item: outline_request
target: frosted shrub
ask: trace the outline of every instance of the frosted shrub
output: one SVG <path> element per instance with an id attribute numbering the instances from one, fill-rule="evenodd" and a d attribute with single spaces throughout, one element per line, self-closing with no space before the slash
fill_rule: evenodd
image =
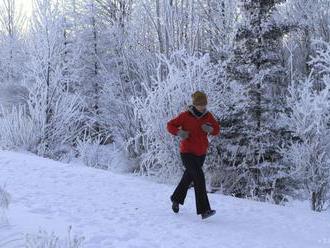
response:
<path id="1" fill-rule="evenodd" d="M 76 235 L 72 237 L 71 232 L 72 227 L 70 225 L 68 229 L 68 234 L 66 238 L 62 239 L 59 237 L 53 232 L 49 234 L 48 232 L 44 230 L 38 230 L 40 231 L 36 234 L 26 234 L 25 237 L 25 247 L 28 248 L 82 248 L 83 246 L 84 237 L 77 237 Z"/>
<path id="2" fill-rule="evenodd" d="M 41 156 L 45 154 L 53 158 L 57 159 L 61 159 L 66 149 L 60 149 L 67 145 L 73 145 L 77 136 L 82 132 L 83 128 L 83 119 L 84 121 L 83 110 L 84 106 L 79 96 L 74 94 L 66 93 L 61 92 L 51 105 L 47 108 L 50 108 L 52 112 L 51 114 L 47 112 L 47 117 L 46 115 L 44 121 L 44 126 L 41 143 L 38 151 Z"/>
<path id="3" fill-rule="evenodd" d="M 217 106 L 218 98 L 214 93 L 217 76 L 217 69 L 211 64 L 207 55 L 199 57 L 190 55 L 183 51 L 177 51 L 168 59 L 160 57 L 158 76 L 154 80 L 152 85 L 143 85 L 146 92 L 146 97 L 142 98 L 133 98 L 134 111 L 136 120 L 141 122 L 142 127 L 139 133 L 127 145 L 131 142 L 139 144 L 138 140 L 142 140 L 143 146 L 146 152 L 141 156 L 140 167 L 140 173 L 150 175 L 154 175 L 164 180 L 168 180 L 173 179 L 173 174 L 176 174 L 182 168 L 178 150 L 178 145 L 179 139 L 169 134 L 166 129 L 166 125 L 169 120 L 185 109 L 187 105 L 191 103 L 191 94 L 196 90 L 203 90 L 208 94 L 209 102 L 208 109 L 212 110 Z M 164 70 L 167 71 L 166 78 L 162 80 Z"/>
<path id="4" fill-rule="evenodd" d="M 56 159 L 60 159 L 64 156 L 63 153 L 70 152 L 62 148 L 66 145 L 72 145 L 78 134 L 82 131 L 83 111 L 83 105 L 80 96 L 61 91 L 60 87 L 56 88 L 51 91 L 39 82 L 34 84 L 30 90 L 26 105 L 21 105 L 13 107 L 9 110 L 1 107 L 0 126 L 0 139 L 2 146 L 12 149 L 19 148 L 28 150 L 42 156 L 48 156 Z M 54 98 L 48 99 L 50 92 Z"/>
<path id="5" fill-rule="evenodd" d="M 100 136 L 96 138 L 92 138 L 85 135 L 83 139 L 77 141 L 77 150 L 80 158 L 85 165 L 91 167 L 106 169 L 108 169 L 109 163 L 108 163 L 103 159 L 103 155 L 104 155 L 101 143 L 102 143 L 102 139 Z"/>
<path id="6" fill-rule="evenodd" d="M 308 192 L 312 210 L 320 211 L 324 208 L 330 188 L 330 155 L 329 151 L 330 133 L 327 126 L 330 107 L 329 99 L 330 97 L 330 78 L 326 77 L 324 79 L 325 87 L 321 90 L 315 87 L 313 78 L 297 83 L 293 83 L 288 87 L 289 94 L 287 98 L 289 113 L 283 116 L 283 120 L 286 124 L 288 130 L 293 134 L 294 140 L 292 140 L 289 148 L 281 147 L 280 151 L 283 157 L 283 161 L 290 169 L 291 176 L 296 179 L 299 184 Z"/>
<path id="7" fill-rule="evenodd" d="M 6 212 L 6 211 L 9 207 L 9 205 L 11 201 L 11 196 L 7 191 L 5 185 L 1 186 L 0 184 L 0 223 L 2 222 L 7 223 Z"/>
<path id="8" fill-rule="evenodd" d="M 4 209 L 2 210 L 8 209 L 11 199 L 11 198 L 10 194 L 6 191 L 5 186 L 4 184 L 4 186 L 0 186 L 0 209 Z"/>
<path id="9" fill-rule="evenodd" d="M 7 148 L 12 149 L 19 147 L 28 150 L 33 150 L 37 145 L 39 138 L 39 128 L 33 120 L 27 113 L 25 105 L 20 105 L 10 108 L 12 109 L 6 109 L 0 106 L 1 111 L 0 124 L 0 143 L 3 148 Z"/>
<path id="10" fill-rule="evenodd" d="M 115 171 L 121 173 L 126 172 L 133 172 L 136 167 L 134 164 L 135 159 L 129 159 L 127 155 L 120 145 L 118 148 L 114 143 L 106 145 L 102 144 L 102 136 L 100 135 L 95 138 L 90 137 L 85 134 L 82 139 L 77 140 L 77 149 L 79 157 L 86 166 L 103 169 Z"/>
<path id="11" fill-rule="evenodd" d="M 13 107 L 14 106 L 25 105 L 28 97 L 28 89 L 25 87 L 16 83 L 8 84 L 0 84 L 0 105 L 4 107 L 5 109 L 9 109 Z"/>

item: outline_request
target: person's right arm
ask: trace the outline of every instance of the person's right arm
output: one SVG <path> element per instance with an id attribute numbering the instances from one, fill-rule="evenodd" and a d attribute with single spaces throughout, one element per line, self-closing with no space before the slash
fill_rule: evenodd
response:
<path id="1" fill-rule="evenodd" d="M 173 135 L 177 135 L 179 130 L 179 127 L 183 125 L 183 113 L 185 112 L 182 112 L 174 118 L 167 122 L 167 128 L 168 132 L 172 134 Z"/>

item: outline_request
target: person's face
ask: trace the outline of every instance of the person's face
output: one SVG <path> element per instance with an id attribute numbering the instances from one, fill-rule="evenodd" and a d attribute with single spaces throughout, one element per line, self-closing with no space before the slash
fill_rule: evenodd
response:
<path id="1" fill-rule="evenodd" d="M 206 108 L 207 105 L 197 105 L 195 106 L 196 108 L 199 112 L 203 112 Z"/>

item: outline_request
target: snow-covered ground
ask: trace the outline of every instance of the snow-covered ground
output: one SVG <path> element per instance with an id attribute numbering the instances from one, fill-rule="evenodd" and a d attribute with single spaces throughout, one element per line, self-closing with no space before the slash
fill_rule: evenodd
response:
<path id="1" fill-rule="evenodd" d="M 196 215 L 194 194 L 193 189 L 189 190 L 185 204 L 177 215 L 172 212 L 169 197 L 175 186 L 161 184 L 132 175 L 117 174 L 107 171 L 85 167 L 78 164 L 65 164 L 29 154 L 5 151 L 0 151 L 0 185 L 6 183 L 8 192 L 12 194 L 12 201 L 7 214 L 9 225 L 0 225 L 0 248 L 23 247 L 22 233 L 36 233 L 40 228 L 57 234 L 62 237 L 66 237 L 68 225 L 72 225 L 72 233 L 85 237 L 84 247 L 105 248 L 139 247 L 144 248 L 172 247 L 225 248 L 330 248 L 330 212 L 316 213 L 304 207 L 298 206 L 285 207 L 249 200 L 240 199 L 219 194 L 209 194 L 211 206 L 218 211 L 216 215 L 204 220 Z M 5 241 L 18 239 L 3 246 Z"/>

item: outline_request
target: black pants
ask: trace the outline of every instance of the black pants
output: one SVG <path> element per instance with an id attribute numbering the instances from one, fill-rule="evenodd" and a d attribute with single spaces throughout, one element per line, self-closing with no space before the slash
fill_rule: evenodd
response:
<path id="1" fill-rule="evenodd" d="M 196 208 L 197 214 L 200 214 L 210 209 L 210 206 L 206 190 L 205 179 L 204 173 L 202 169 L 203 164 L 205 160 L 206 155 L 197 156 L 193 154 L 189 153 L 180 153 L 181 158 L 185 169 L 184 173 L 180 181 L 171 197 L 174 200 L 182 205 L 183 205 L 188 191 L 189 186 L 193 181 L 195 194 Z"/>

